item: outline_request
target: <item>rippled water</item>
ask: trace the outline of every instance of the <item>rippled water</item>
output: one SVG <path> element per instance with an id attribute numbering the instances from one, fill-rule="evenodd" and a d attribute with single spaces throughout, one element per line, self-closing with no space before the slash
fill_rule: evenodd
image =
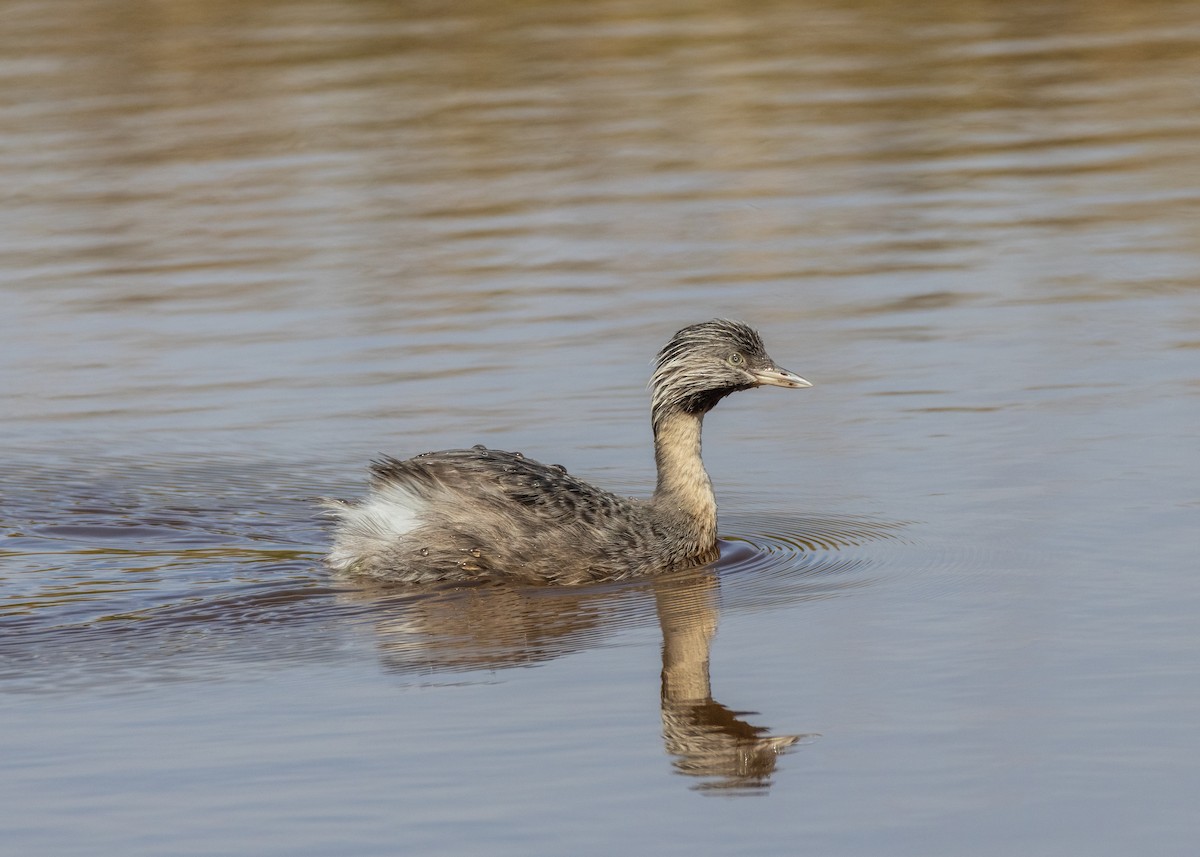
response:
<path id="1" fill-rule="evenodd" d="M 0 272 L 0 386 L 4 391 L 0 575 L 0 834 L 21 854 L 485 854 L 746 853 L 1191 854 L 1196 833 L 1200 507 L 1200 14 L 1191 3 L 846 4 L 261 2 L 158 5 L 73 0 L 6 4 L 0 15 Z M 775 358 L 817 386 L 738 394 L 708 418 L 705 456 L 721 502 L 722 560 L 668 579 L 567 590 L 500 586 L 416 591 L 337 582 L 319 564 L 329 537 L 312 499 L 360 493 L 369 458 L 479 443 L 520 450 L 626 494 L 653 487 L 645 382 L 652 353 L 681 325 L 720 314 L 755 323 Z"/>

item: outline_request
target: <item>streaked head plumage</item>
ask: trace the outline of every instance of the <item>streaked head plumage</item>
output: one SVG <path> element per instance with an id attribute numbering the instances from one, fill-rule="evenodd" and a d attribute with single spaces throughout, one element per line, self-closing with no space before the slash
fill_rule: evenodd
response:
<path id="1" fill-rule="evenodd" d="M 691 325 L 679 330 L 659 352 L 651 379 L 653 421 L 657 424 L 669 411 L 676 410 L 701 416 L 730 393 L 766 384 L 791 387 L 811 386 L 808 382 L 778 367 L 767 353 L 760 335 L 748 325 L 737 320 L 716 319 Z"/>

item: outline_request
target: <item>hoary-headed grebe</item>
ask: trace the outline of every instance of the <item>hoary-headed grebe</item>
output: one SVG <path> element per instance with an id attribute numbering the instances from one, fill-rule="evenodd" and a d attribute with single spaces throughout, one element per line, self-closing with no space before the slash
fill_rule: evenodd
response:
<path id="1" fill-rule="evenodd" d="M 715 320 L 682 328 L 660 351 L 650 383 L 657 486 L 649 500 L 620 497 L 569 475 L 560 465 L 543 465 L 519 454 L 477 446 L 471 449 L 430 452 L 402 461 L 387 457 L 372 463 L 369 494 L 359 502 L 326 501 L 325 505 L 337 522 L 334 543 L 326 561 L 334 570 L 348 574 L 407 583 L 504 579 L 543 583 L 575 584 L 653 574 L 699 565 L 717 559 L 717 508 L 712 486 L 701 459 L 702 417 L 730 393 L 765 385 L 802 389 L 811 383 L 775 365 L 756 331 L 738 321 Z"/>

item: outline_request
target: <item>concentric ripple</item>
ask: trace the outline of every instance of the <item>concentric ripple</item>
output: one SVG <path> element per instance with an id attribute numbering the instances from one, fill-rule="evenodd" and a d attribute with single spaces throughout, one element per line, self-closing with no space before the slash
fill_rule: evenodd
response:
<path id="1" fill-rule="evenodd" d="M 722 555 L 718 565 L 723 583 L 722 607 L 726 609 L 760 609 L 800 600 L 827 597 L 870 584 L 869 569 L 880 561 L 881 542 L 900 542 L 905 525 L 858 516 L 800 516 L 793 518 L 735 516 L 723 521 Z"/>

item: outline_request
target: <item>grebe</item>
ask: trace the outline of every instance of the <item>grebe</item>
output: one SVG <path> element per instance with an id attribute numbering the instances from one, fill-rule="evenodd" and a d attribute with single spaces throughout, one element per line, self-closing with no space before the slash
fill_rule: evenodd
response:
<path id="1" fill-rule="evenodd" d="M 537 583 L 574 584 L 660 573 L 704 564 L 717 558 L 717 508 L 712 486 L 701 459 L 701 430 L 704 415 L 729 393 L 766 385 L 794 388 L 812 387 L 808 381 L 774 364 L 756 331 L 741 322 L 719 319 L 681 328 L 658 354 L 649 388 L 658 486 L 648 501 L 615 495 L 571 476 L 560 465 L 543 465 L 518 453 L 483 448 L 430 452 L 402 461 L 387 456 L 372 463 L 369 493 L 359 502 L 328 500 L 322 503 L 338 523 L 327 564 L 340 573 L 408 583 L 505 579 Z"/>

